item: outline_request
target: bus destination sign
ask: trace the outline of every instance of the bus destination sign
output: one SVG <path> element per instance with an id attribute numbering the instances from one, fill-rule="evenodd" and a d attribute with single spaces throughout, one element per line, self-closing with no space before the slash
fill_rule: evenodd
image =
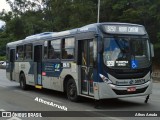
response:
<path id="1" fill-rule="evenodd" d="M 143 27 L 142 26 L 138 26 L 126 25 L 104 25 L 104 28 L 105 32 L 115 34 L 135 34 L 142 35 L 146 34 L 146 33 Z"/>

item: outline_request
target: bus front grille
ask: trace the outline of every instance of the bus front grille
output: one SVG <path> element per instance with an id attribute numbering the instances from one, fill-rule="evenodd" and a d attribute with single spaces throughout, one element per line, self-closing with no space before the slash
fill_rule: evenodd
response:
<path id="1" fill-rule="evenodd" d="M 130 92 L 129 92 L 126 90 L 119 90 L 111 89 L 118 95 L 124 95 L 133 94 L 144 93 L 148 87 L 147 85 L 147 87 L 139 89 L 136 89 L 136 91 Z"/>

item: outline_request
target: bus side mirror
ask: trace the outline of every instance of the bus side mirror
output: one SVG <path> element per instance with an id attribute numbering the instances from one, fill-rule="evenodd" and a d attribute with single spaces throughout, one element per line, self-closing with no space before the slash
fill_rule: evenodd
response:
<path id="1" fill-rule="evenodd" d="M 151 44 L 151 57 L 154 57 L 154 47 L 152 43 Z"/>

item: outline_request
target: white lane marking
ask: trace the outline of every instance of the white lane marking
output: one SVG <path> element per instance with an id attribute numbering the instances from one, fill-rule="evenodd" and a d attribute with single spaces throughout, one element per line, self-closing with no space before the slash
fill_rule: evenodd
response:
<path id="1" fill-rule="evenodd" d="M 62 103 L 62 102 L 48 98 L 44 97 L 38 97 L 43 99 L 46 100 L 47 100 L 58 103 Z"/>
<path id="2" fill-rule="evenodd" d="M 84 111 L 92 111 L 94 110 L 87 109 Z"/>
<path id="3" fill-rule="evenodd" d="M 23 93 L 23 94 L 28 93 L 26 91 L 20 90 L 14 90 L 12 91 Z"/>
<path id="4" fill-rule="evenodd" d="M 107 117 L 113 120 L 123 120 L 125 119 L 121 119 L 116 117 Z"/>
<path id="5" fill-rule="evenodd" d="M 62 102 L 45 97 L 38 97 L 44 99 L 44 100 L 52 101 L 52 102 L 59 103 L 61 104 Z M 14 90 L 15 92 L 18 92 L 29 96 L 32 97 L 31 94 L 25 91 L 22 91 L 22 90 Z M 36 96 L 36 94 L 34 94 L 34 96 Z M 32 95 L 33 95 L 33 94 Z"/>
<path id="6" fill-rule="evenodd" d="M 17 117 L 13 117 L 6 120 L 23 120 Z"/>
<path id="7" fill-rule="evenodd" d="M 114 117 L 101 117 L 101 119 L 108 120 L 108 118 L 114 120 L 125 120 L 123 119 L 122 119 Z"/>
<path id="8" fill-rule="evenodd" d="M 152 99 L 148 101 L 159 102 L 160 102 L 160 99 L 156 99 L 152 100 Z"/>
<path id="9" fill-rule="evenodd" d="M 6 88 L 7 86 L 0 84 L 0 87 Z"/>
<path id="10" fill-rule="evenodd" d="M 93 114 L 96 113 L 94 114 L 98 114 L 105 117 L 97 117 L 105 120 L 106 120 L 107 117 L 107 119 L 108 120 L 108 118 L 114 120 L 124 120 L 116 117 L 104 116 L 104 114 L 100 113 L 93 112 L 92 110 L 88 109 L 84 110 L 87 111 L 89 111 L 93 113 Z"/>
<path id="11" fill-rule="evenodd" d="M 0 109 L 0 111 L 6 111 L 4 109 Z"/>
<path id="12" fill-rule="evenodd" d="M 160 102 L 160 99 L 158 98 L 153 98 L 151 95 L 148 101 L 149 102 Z M 146 98 L 143 96 L 141 97 L 135 97 L 134 99 L 137 100 L 135 99 L 144 100 L 145 101 Z M 132 98 L 125 99 L 121 98 L 121 100 L 127 101 L 128 100 L 134 100 L 132 99 L 134 98 L 130 99 Z M 143 101 L 142 101 L 142 102 L 143 102 Z"/>
<path id="13" fill-rule="evenodd" d="M 33 98 L 31 95 L 31 93 L 27 92 L 28 91 L 18 90 L 12 90 L 15 92 L 19 94 L 25 95 L 25 96 Z M 32 95 L 33 95 L 34 94 L 32 94 Z"/>

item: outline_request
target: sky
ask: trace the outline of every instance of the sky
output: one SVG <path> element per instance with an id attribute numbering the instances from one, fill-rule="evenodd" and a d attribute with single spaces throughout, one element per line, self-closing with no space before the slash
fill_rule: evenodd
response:
<path id="1" fill-rule="evenodd" d="M 4 9 L 7 11 L 11 10 L 10 9 L 10 7 L 8 3 L 6 3 L 6 0 L 0 0 L 0 12 Z"/>
<path id="2" fill-rule="evenodd" d="M 0 13 L 4 8 L 6 11 L 10 11 L 10 7 L 9 4 L 6 3 L 6 0 L 0 0 Z M 0 29 L 1 27 L 1 26 L 5 24 L 6 23 L 0 20 Z"/>

